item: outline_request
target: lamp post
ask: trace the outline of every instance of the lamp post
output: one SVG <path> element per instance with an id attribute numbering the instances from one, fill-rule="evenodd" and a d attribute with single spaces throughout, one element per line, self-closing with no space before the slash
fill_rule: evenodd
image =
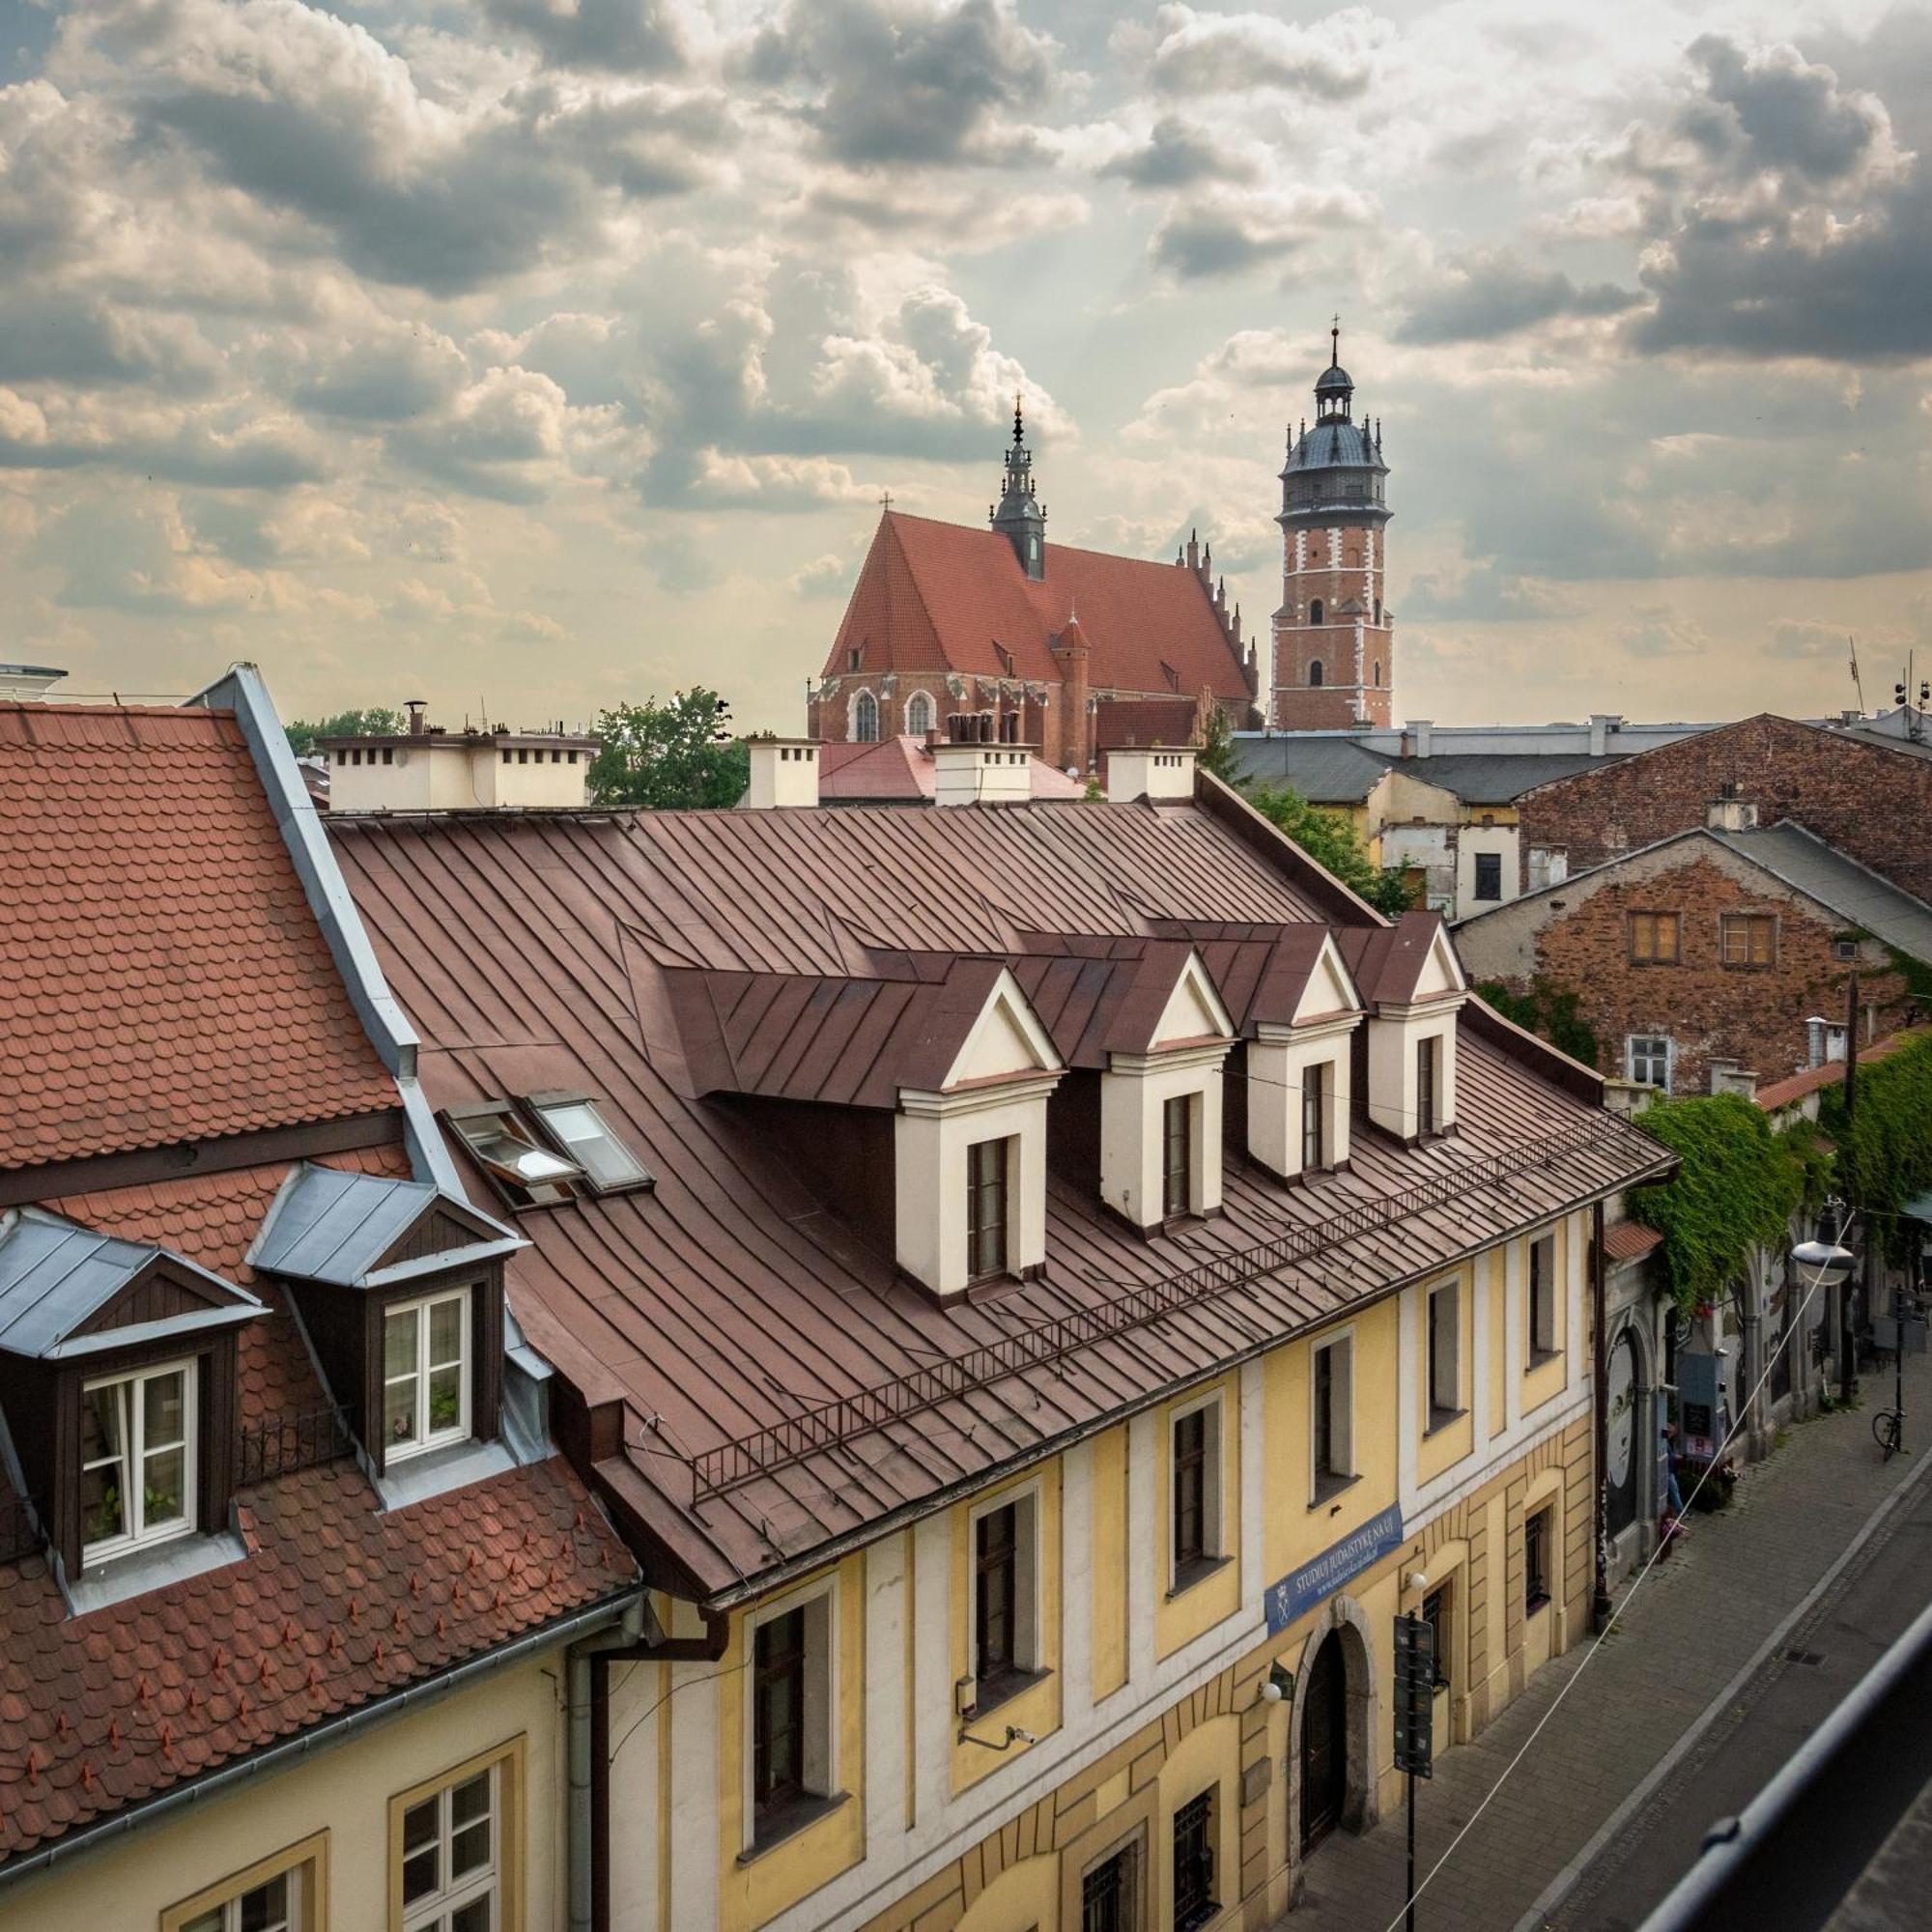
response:
<path id="1" fill-rule="evenodd" d="M 1816 1236 L 1812 1239 L 1797 1244 L 1791 1251 L 1791 1261 L 1801 1268 L 1811 1270 L 1813 1284 L 1839 1293 L 1840 1400 L 1848 1406 L 1854 1394 L 1851 1350 L 1853 1346 L 1850 1296 L 1846 1287 L 1856 1260 L 1851 1251 L 1839 1244 L 1839 1235 L 1845 1224 L 1844 1206 L 1836 1197 L 1830 1197 L 1821 1209 Z"/>

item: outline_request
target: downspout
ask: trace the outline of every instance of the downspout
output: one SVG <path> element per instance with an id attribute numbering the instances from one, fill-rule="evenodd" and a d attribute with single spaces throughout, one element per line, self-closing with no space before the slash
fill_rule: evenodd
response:
<path id="1" fill-rule="evenodd" d="M 1607 1400 L 1606 1293 L 1604 1241 L 1605 1222 L 1604 1205 L 1600 1200 L 1592 1206 L 1592 1238 L 1590 1256 L 1593 1347 L 1593 1445 L 1594 1466 L 1593 1503 L 1594 1588 L 1592 1607 L 1593 1631 L 1600 1634 L 1607 1625 L 1613 1607 L 1607 1581 Z"/>
<path id="2" fill-rule="evenodd" d="M 728 1612 L 706 1612 L 702 1637 L 674 1639 L 664 1633 L 645 1599 L 640 1599 L 627 1612 L 623 1628 L 574 1647 L 569 1659 L 568 1745 L 568 1932 L 611 1932 L 611 1803 L 610 1668 L 615 1662 L 718 1661 L 728 1641 Z"/>

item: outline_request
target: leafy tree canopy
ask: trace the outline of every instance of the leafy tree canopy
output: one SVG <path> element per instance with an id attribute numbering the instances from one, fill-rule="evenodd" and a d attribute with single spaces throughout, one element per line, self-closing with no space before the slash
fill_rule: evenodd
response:
<path id="1" fill-rule="evenodd" d="M 1377 867 L 1344 816 L 1314 806 L 1290 786 L 1255 785 L 1247 794 L 1250 803 L 1298 846 L 1378 911 L 1393 919 L 1412 907 L 1411 895 L 1401 873 Z"/>
<path id="2" fill-rule="evenodd" d="M 1475 990 L 1494 1009 L 1519 1026 L 1536 1034 L 1584 1065 L 1594 1067 L 1599 1064 L 1599 1039 L 1580 1013 L 1578 993 L 1539 976 L 1522 994 L 1516 992 L 1499 980 L 1481 981 Z"/>
<path id="3" fill-rule="evenodd" d="M 1764 1111 L 1738 1094 L 1657 1101 L 1636 1118 L 1636 1124 L 1678 1155 L 1680 1168 L 1670 1180 L 1634 1189 L 1628 1198 L 1632 1218 L 1659 1232 L 1674 1299 L 1687 1313 L 1701 1303 L 1716 1301 L 1744 1272 L 1753 1249 L 1781 1250 L 1787 1239 L 1789 1219 L 1806 1189 L 1806 1158 L 1791 1140 L 1775 1133 Z"/>
<path id="4" fill-rule="evenodd" d="M 314 752 L 316 740 L 321 738 L 390 735 L 403 729 L 404 719 L 399 711 L 382 705 L 342 711 L 318 721 L 291 721 L 285 728 L 291 748 L 298 756 L 306 756 Z"/>
<path id="5" fill-rule="evenodd" d="M 1204 742 L 1197 754 L 1197 765 L 1227 784 L 1235 785 L 1238 782 L 1233 734 L 1225 714 L 1216 704 L 1208 711 Z"/>
<path id="6" fill-rule="evenodd" d="M 735 804 L 749 783 L 749 753 L 743 742 L 734 742 L 728 727 L 729 706 L 716 692 L 696 686 L 661 704 L 653 697 L 640 704 L 623 703 L 600 712 L 594 730 L 602 745 L 588 771 L 593 803 L 663 810 L 727 807 Z"/>

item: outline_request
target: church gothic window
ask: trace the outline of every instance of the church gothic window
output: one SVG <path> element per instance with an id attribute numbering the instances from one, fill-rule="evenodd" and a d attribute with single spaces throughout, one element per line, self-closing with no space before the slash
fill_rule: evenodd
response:
<path id="1" fill-rule="evenodd" d="M 934 727 L 934 702 L 927 694 L 919 691 L 908 699 L 905 712 L 905 727 L 908 734 L 923 737 Z"/>
<path id="2" fill-rule="evenodd" d="M 1321 598 L 1312 599 L 1309 609 L 1309 624 L 1314 625 L 1321 625 L 1323 621 L 1323 603 Z"/>
<path id="3" fill-rule="evenodd" d="M 877 742 L 880 732 L 880 719 L 878 702 L 870 692 L 861 692 L 854 701 L 852 737 L 855 742 Z"/>
<path id="4" fill-rule="evenodd" d="M 1324 682 L 1324 668 L 1321 660 L 1312 660 L 1309 668 L 1309 683 L 1311 687 L 1321 687 Z"/>

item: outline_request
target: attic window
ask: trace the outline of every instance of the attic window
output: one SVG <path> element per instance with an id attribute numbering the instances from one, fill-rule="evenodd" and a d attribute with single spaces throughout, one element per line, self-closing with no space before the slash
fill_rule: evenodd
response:
<path id="1" fill-rule="evenodd" d="M 177 1363 L 87 1384 L 82 1397 L 80 1494 L 84 1564 L 89 1565 L 188 1532 L 194 1527 L 194 1410 L 193 1363 Z"/>
<path id="2" fill-rule="evenodd" d="M 503 1104 L 450 1113 L 448 1120 L 502 1198 L 513 1208 L 553 1205 L 576 1198 L 586 1173 L 577 1162 L 538 1147 L 523 1132 L 512 1110 Z"/>
<path id="3" fill-rule="evenodd" d="M 580 1095 L 533 1096 L 529 1103 L 538 1120 L 561 1149 L 582 1169 L 599 1194 L 651 1185 L 653 1177 L 611 1129 L 592 1099 Z"/>

